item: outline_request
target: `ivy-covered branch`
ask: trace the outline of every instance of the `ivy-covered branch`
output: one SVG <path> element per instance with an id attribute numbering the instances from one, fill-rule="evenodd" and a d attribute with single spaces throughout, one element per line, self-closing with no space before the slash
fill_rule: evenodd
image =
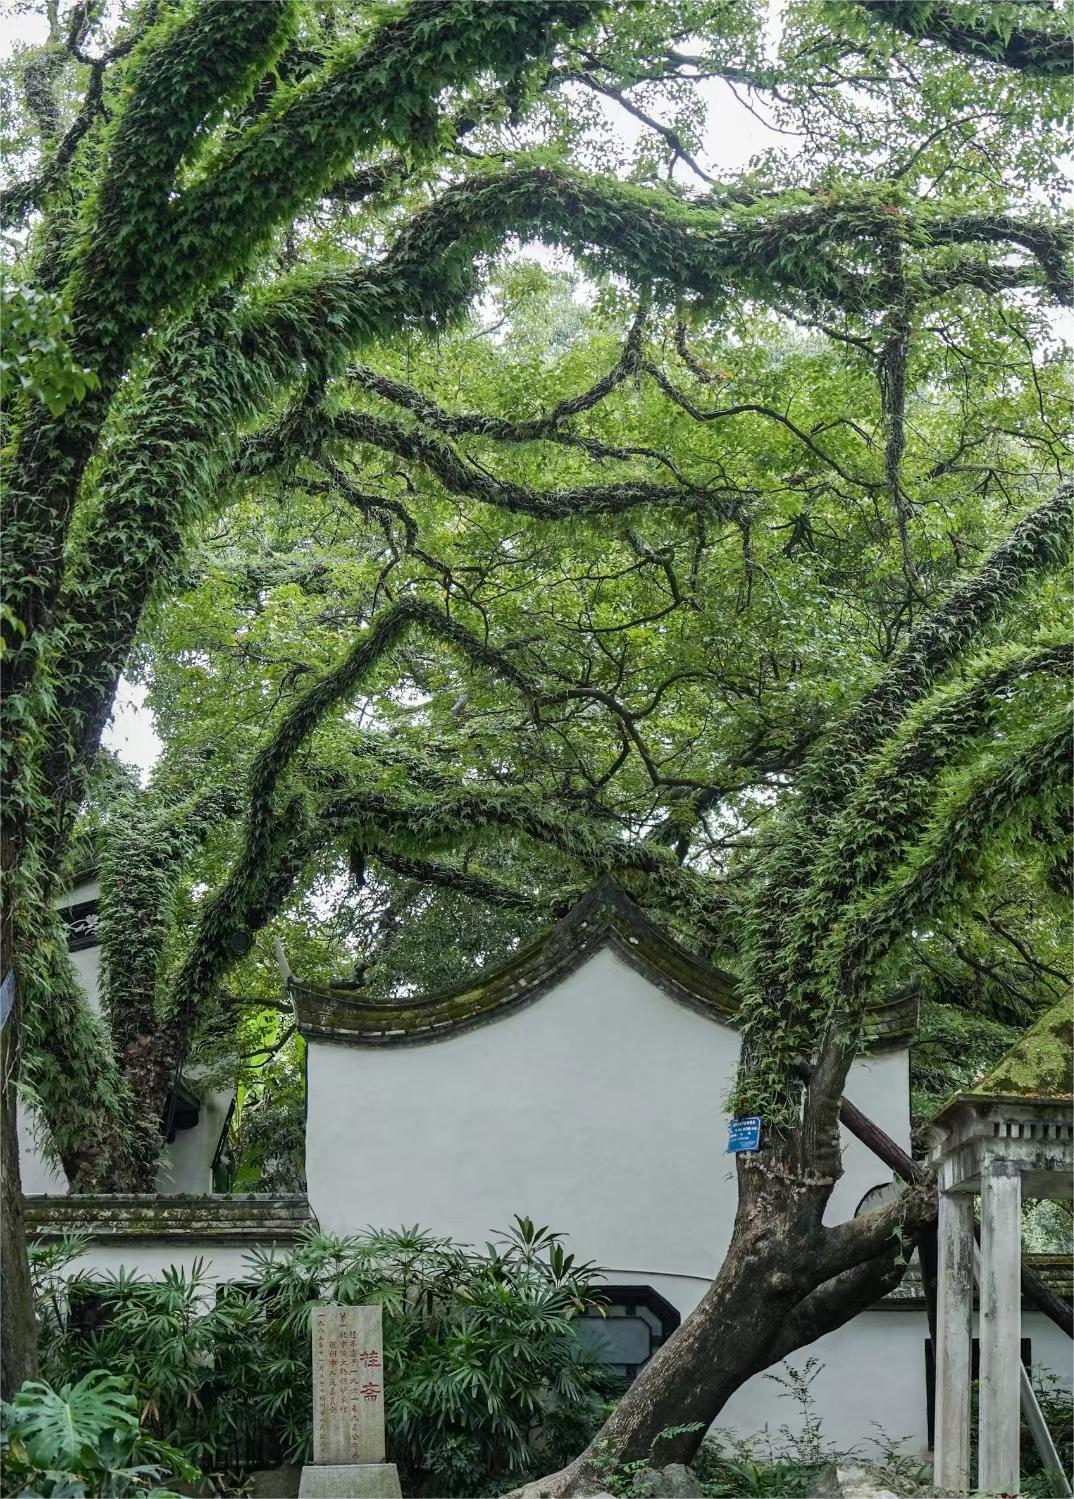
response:
<path id="1" fill-rule="evenodd" d="M 196 133 L 246 90 L 282 47 L 298 13 L 292 0 L 209 0 L 189 17 L 169 18 L 154 28 L 130 56 L 129 94 L 116 121 L 93 222 L 69 285 L 76 336 L 73 353 L 98 376 L 97 392 L 56 419 L 32 410 L 23 426 L 7 485 L 4 636 L 9 650 L 4 713 L 17 712 L 37 662 L 37 636 L 47 623 L 59 589 L 71 517 L 83 475 L 122 373 L 151 319 L 220 283 L 277 225 L 340 174 L 359 147 L 395 133 L 409 143 L 416 117 L 428 114 L 437 91 L 491 62 L 515 77 L 531 55 L 546 47 L 548 27 L 580 26 L 596 11 L 595 0 L 548 4 L 526 0 L 414 0 L 402 17 L 386 24 L 363 50 L 328 76 L 286 94 L 176 198 L 175 174 Z M 14 764 L 11 778 L 21 780 L 23 767 Z"/>
<path id="2" fill-rule="evenodd" d="M 242 846 L 224 883 L 206 903 L 189 952 L 173 985 L 175 1008 L 194 1012 L 210 991 L 223 963 L 228 934 L 237 927 L 246 925 L 249 905 L 264 901 L 266 883 L 271 879 L 280 851 L 288 847 L 290 836 L 287 820 L 274 811 L 273 800 L 279 778 L 297 751 L 330 710 L 348 697 L 417 622 L 457 638 L 471 638 L 435 609 L 412 597 L 384 610 L 335 669 L 323 676 L 293 705 L 253 760 L 248 783 L 248 806 Z M 480 643 L 474 641 L 475 653 L 480 654 Z"/>
<path id="3" fill-rule="evenodd" d="M 195 286 L 204 286 L 207 270 L 217 284 L 241 266 L 276 224 L 290 220 L 309 199 L 331 186 L 354 155 L 385 140 L 414 149 L 421 141 L 435 142 L 438 129 L 437 95 L 469 80 L 479 69 L 514 78 L 561 35 L 589 22 L 602 10 L 603 0 L 411 0 L 402 15 L 385 23 L 368 42 L 321 75 L 277 96 L 266 115 L 220 151 L 204 181 L 189 187 L 178 205 L 174 230 L 176 247 L 197 247 L 198 263 L 188 271 L 181 256 L 172 264 L 169 300 L 174 306 Z"/>
<path id="4" fill-rule="evenodd" d="M 579 897 L 579 890 L 571 890 L 565 893 L 541 893 L 528 891 L 508 884 L 485 873 L 402 853 L 390 848 L 371 845 L 367 851 L 370 858 L 395 873 L 425 885 L 441 886 L 480 902 L 505 909 L 531 912 L 558 917 L 563 915 Z"/>
<path id="5" fill-rule="evenodd" d="M 960 55 L 994 63 L 1034 77 L 1069 81 L 1074 63 L 1074 42 L 1069 31 L 1061 27 L 1053 29 L 1007 23 L 1006 13 L 992 17 L 989 6 L 958 7 L 943 0 L 856 0 L 857 4 L 884 23 L 916 39 L 933 41 Z"/>
<path id="6" fill-rule="evenodd" d="M 732 293 L 754 295 L 769 303 L 787 292 L 805 295 L 841 311 L 886 308 L 890 293 L 886 273 L 870 271 L 877 244 L 889 242 L 894 228 L 924 251 L 934 235 L 970 240 L 980 217 L 907 200 L 897 185 L 873 187 L 840 197 L 789 192 L 759 206 L 742 207 L 731 200 L 718 207 L 686 202 L 673 194 L 541 165 L 521 165 L 506 171 L 481 172 L 447 189 L 400 232 L 380 265 L 281 288 L 252 305 L 248 332 L 264 349 L 276 348 L 281 378 L 287 378 L 299 358 L 330 365 L 366 339 L 372 320 L 385 328 L 401 326 L 415 316 L 443 321 L 471 298 L 475 288 L 474 256 L 498 250 L 507 234 L 531 234 L 570 251 L 598 272 L 610 270 L 717 303 Z M 1035 226 L 1007 216 L 1008 237 L 1024 231 L 1041 250 Z"/>
<path id="7" fill-rule="evenodd" d="M 1012 695 L 1036 676 L 1070 682 L 1074 650 L 1067 642 L 1049 642 L 1033 647 L 1003 647 L 968 665 L 958 679 L 929 695 L 870 761 L 858 787 L 836 819 L 822 845 L 798 913 L 785 932 L 782 948 L 785 1003 L 807 1007 L 818 983 L 815 962 L 833 914 L 846 908 L 889 875 L 907 854 L 929 816 L 937 778 L 954 761 L 967 755 L 987 736 L 992 736 Z"/>
<path id="8" fill-rule="evenodd" d="M 608 484 L 544 490 L 530 488 L 492 475 L 464 461 L 452 447 L 418 428 L 407 428 L 366 412 L 342 411 L 330 420 L 330 432 L 343 441 L 370 445 L 424 465 L 450 493 L 465 495 L 509 511 L 551 521 L 581 517 L 621 514 L 643 505 L 672 505 L 726 519 L 734 510 L 721 490 L 681 485 L 659 485 L 646 480 L 628 479 Z"/>
<path id="9" fill-rule="evenodd" d="M 1034 575 L 1061 566 L 1070 545 L 1072 486 L 1063 485 L 1018 524 L 976 574 L 956 587 L 945 601 L 919 624 L 878 682 L 814 750 L 804 763 L 799 783 L 801 794 L 791 815 L 793 826 L 765 862 L 765 900 L 756 934 L 755 969 L 759 982 L 772 984 L 781 992 L 783 941 L 816 860 L 819 843 L 857 787 L 868 759 L 959 656 L 999 617 Z"/>
<path id="10" fill-rule="evenodd" d="M 165 436 L 165 467 L 184 470 L 184 483 L 160 482 L 146 464 L 144 486 L 118 485 L 97 526 L 96 556 L 83 562 L 66 610 L 84 621 L 86 644 L 69 640 L 61 694 L 79 702 L 90 754 L 104 713 L 135 622 L 164 561 L 176 553 L 180 525 L 211 495 L 222 441 L 282 381 L 290 384 L 303 369 L 329 367 L 371 337 L 405 325 L 416 315 L 443 319 L 474 292 L 474 255 L 514 231 L 532 230 L 591 256 L 595 245 L 616 269 L 717 297 L 734 281 L 747 283 L 764 296 L 785 279 L 818 292 L 831 282 L 823 266 L 828 243 L 891 232 L 891 220 L 868 201 L 801 211 L 736 209 L 730 214 L 688 206 L 669 195 L 531 166 L 508 173 L 480 175 L 446 192 L 399 234 L 380 265 L 316 283 L 297 283 L 252 300 L 220 334 L 217 390 L 188 395 L 165 364 L 144 407 L 151 415 L 160 399 L 189 425 L 191 446 Z M 343 413 L 338 420 L 351 439 L 382 442 L 390 450 L 425 461 L 449 488 L 518 511 L 552 518 L 582 513 L 617 513 L 638 504 L 680 502 L 687 491 L 642 481 L 540 494 L 484 476 L 435 440 L 366 414 Z M 130 619 L 130 629 L 114 631 L 95 623 L 100 592 L 107 580 L 110 616 L 116 607 Z M 207 330 L 192 333 L 206 379 L 212 379 L 213 341 Z M 95 650 L 94 633 L 108 636 L 107 659 L 88 671 L 82 661 Z M 135 544 L 129 563 L 108 538 L 128 532 Z M 726 500 L 710 491 L 697 497 L 725 512 Z M 211 418 L 199 443 L 198 434 L 203 409 Z M 61 614 L 61 635 L 70 634 Z M 187 342 L 175 331 L 180 351 Z"/>
<path id="11" fill-rule="evenodd" d="M 646 306 L 644 299 L 627 336 L 621 356 L 608 372 L 586 391 L 560 401 L 542 416 L 521 423 L 477 413 L 451 413 L 444 410 L 426 395 L 401 381 L 392 379 L 366 366 L 354 366 L 347 373 L 352 382 L 390 402 L 411 411 L 425 425 L 452 437 L 472 435 L 508 443 L 523 443 L 554 435 L 569 418 L 595 407 L 641 367 L 641 352 Z M 591 451 L 599 450 L 599 456 L 615 456 L 617 451 L 597 442 L 572 435 L 571 440 Z"/>
<path id="12" fill-rule="evenodd" d="M 1020 521 L 975 575 L 958 585 L 942 603 L 920 623 L 880 679 L 810 757 L 803 772 L 803 822 L 818 827 L 832 818 L 857 783 L 865 760 L 935 682 L 1002 613 L 1035 575 L 1062 566 L 1070 548 L 1074 487 L 1065 483 Z"/>
<path id="13" fill-rule="evenodd" d="M 751 1052 L 755 1055 L 758 1035 L 766 1034 L 761 1071 L 771 1080 L 793 1068 L 795 1055 L 814 1057 L 803 1109 L 802 1130 L 820 1158 L 828 1141 L 827 1153 L 834 1159 L 839 1100 L 852 1061 L 859 1050 L 862 1010 L 878 983 L 890 951 L 926 920 L 937 920 L 975 885 L 986 850 L 1011 826 L 1057 810 L 1062 798 L 1069 800 L 1069 770 L 1072 746 L 1069 708 L 1046 715 L 1037 734 L 1002 745 L 1005 752 L 971 772 L 945 795 L 922 835 L 887 879 L 836 914 L 817 954 L 818 999 L 812 1020 L 807 1013 L 779 1026 L 769 1017 L 751 1028 Z M 740 1089 L 748 1095 L 751 1082 L 740 1079 Z"/>
<path id="14" fill-rule="evenodd" d="M 431 605 L 409 596 L 378 616 L 343 660 L 306 691 L 289 710 L 253 760 L 248 783 L 248 808 L 241 848 L 224 883 L 205 904 L 190 949 L 173 983 L 174 1009 L 194 1012 L 213 986 L 226 960 L 227 936 L 238 927 L 248 925 L 251 904 L 267 911 L 266 886 L 291 840 L 288 815 L 274 810 L 274 795 L 283 772 L 326 714 L 349 697 L 412 628 L 418 627 L 462 651 L 470 663 L 501 676 L 529 699 L 535 686 L 513 663 Z M 557 808 L 548 808 L 526 793 L 438 792 L 434 800 L 398 798 L 358 788 L 328 798 L 317 815 L 323 841 L 343 839 L 347 844 L 392 840 L 393 846 L 420 856 L 485 827 L 507 826 L 545 844 L 550 843 L 593 872 L 638 871 L 685 895 L 691 888 L 699 904 L 711 908 L 717 902 L 710 883 L 681 869 L 670 851 L 654 845 L 633 845 L 590 829 L 574 812 L 567 817 Z"/>
<path id="15" fill-rule="evenodd" d="M 539 845 L 554 848 L 594 876 L 621 873 L 645 876 L 668 895 L 687 902 L 691 897 L 711 911 L 721 903 L 711 883 L 680 867 L 670 852 L 653 845 L 630 843 L 607 834 L 577 814 L 539 801 L 525 791 L 459 791 L 429 800 L 356 789 L 325 801 L 321 814 L 325 826 L 343 838 L 392 839 L 392 845 L 410 853 L 454 847 L 469 834 L 473 837 L 500 828 L 519 832 Z"/>
<path id="16" fill-rule="evenodd" d="M 100 868 L 101 1001 L 108 1018 L 115 1052 L 138 1097 L 152 1096 L 151 1084 L 159 1070 L 160 1050 L 174 1045 L 174 1034 L 157 1023 L 166 942 L 173 928 L 181 882 L 193 856 L 220 821 L 236 816 L 241 806 L 234 786 L 211 787 L 176 805 L 161 807 L 155 799 L 135 790 L 119 800 L 103 835 Z"/>
<path id="17" fill-rule="evenodd" d="M 751 873 L 751 910 L 746 927 L 745 1033 L 738 1102 L 763 1099 L 770 1112 L 781 1108 L 797 1057 L 815 1056 L 815 1070 L 809 1088 L 809 1125 L 817 1139 L 824 1136 L 854 1052 L 861 1007 L 889 947 L 911 928 L 913 917 L 939 907 L 944 875 L 951 876 L 966 848 L 952 845 L 930 881 L 922 876 L 928 855 L 900 844 L 901 836 L 914 837 L 921 822 L 889 817 L 884 800 L 870 801 L 868 775 L 875 755 L 877 776 L 889 785 L 893 761 L 910 797 L 917 795 L 914 773 L 929 783 L 964 742 L 951 729 L 950 714 L 971 732 L 987 725 L 992 710 L 987 684 L 956 685 L 933 707 L 926 702 L 916 723 L 906 718 L 944 672 L 1002 612 L 1035 573 L 1059 566 L 1067 551 L 1071 523 L 1069 487 L 1025 517 L 973 578 L 960 585 L 915 631 L 878 683 L 809 756 L 799 777 L 800 794 L 784 821 L 773 851 L 761 855 Z M 1030 751 L 1025 762 L 997 772 L 982 832 L 1043 794 L 1056 744 L 1049 740 L 1049 749 Z M 877 916 L 870 917 L 869 936 L 839 937 L 848 951 L 836 961 L 832 957 L 832 929 L 841 932 L 857 908 L 856 868 L 866 891 L 878 869 L 882 873 L 890 846 L 894 868 L 892 888 L 904 892 L 902 909 L 890 897 L 885 941 L 876 935 Z M 848 812 L 858 787 L 864 789 L 860 818 Z M 1039 774 L 1025 773 L 1034 753 L 1044 757 Z M 809 903 L 813 879 L 822 881 L 817 900 Z M 963 838 L 977 825 L 967 810 Z M 925 833 L 920 848 L 943 835 Z M 998 666 L 1000 692 L 1008 662 Z"/>
<path id="18" fill-rule="evenodd" d="M 928 233 L 933 244 L 1014 244 L 1026 250 L 1040 267 L 1050 294 L 1060 306 L 1071 306 L 1074 300 L 1071 271 L 1071 245 L 1063 226 L 1023 219 L 1008 213 L 981 214 L 963 213 L 929 225 Z"/>
<path id="19" fill-rule="evenodd" d="M 889 950 L 925 914 L 937 914 L 973 880 L 985 843 L 1015 816 L 1024 814 L 1039 802 L 1047 809 L 1068 787 L 1071 750 L 1069 712 L 1065 710 L 1046 716 L 1038 732 L 1013 754 L 970 775 L 939 810 L 918 846 L 881 888 L 859 903 L 836 925 L 827 942 L 822 965 L 829 1002 L 854 1014 Z"/>
<path id="20" fill-rule="evenodd" d="M 69 561 L 65 585 L 56 607 L 55 651 L 48 659 L 56 699 L 39 751 L 41 807 L 35 820 L 35 836 L 46 858 L 54 861 L 70 826 L 146 601 L 182 556 L 185 530 L 202 518 L 215 497 L 218 478 L 235 452 L 236 428 L 271 400 L 272 387 L 256 363 L 244 359 L 234 313 L 224 304 L 204 309 L 199 318 L 173 327 L 155 368 L 142 384 L 114 435 L 87 509 L 85 535 Z"/>
<path id="21" fill-rule="evenodd" d="M 96 390 L 55 417 L 39 402 L 25 413 L 6 478 L 4 571 L 6 608 L 2 625 L 6 646 L 4 720 L 19 709 L 37 659 L 39 631 L 46 626 L 60 585 L 66 542 L 79 488 L 117 387 L 138 340 L 161 304 L 150 284 L 160 280 L 159 258 L 169 242 L 167 227 L 176 173 L 199 128 L 268 65 L 283 41 L 289 6 L 281 0 L 209 0 L 192 14 L 168 17 L 149 32 L 129 58 L 126 101 L 113 126 L 106 166 L 93 208 L 90 228 L 76 258 L 67 289 L 75 332 L 71 355 L 97 375 Z"/>
<path id="22" fill-rule="evenodd" d="M 40 1140 L 45 1156 L 62 1165 L 72 1191 L 93 1191 L 106 1182 L 108 1171 L 121 1160 L 124 1166 L 131 1160 L 132 1128 L 141 1111 L 118 1064 L 106 1027 L 90 1007 L 67 949 L 66 931 L 56 912 L 43 905 L 24 918 L 34 940 L 20 966 L 19 978 L 23 1020 L 20 1086 L 24 1102 L 36 1108 L 48 1128 Z M 105 1155 L 97 1148 L 103 1139 L 118 1148 Z"/>

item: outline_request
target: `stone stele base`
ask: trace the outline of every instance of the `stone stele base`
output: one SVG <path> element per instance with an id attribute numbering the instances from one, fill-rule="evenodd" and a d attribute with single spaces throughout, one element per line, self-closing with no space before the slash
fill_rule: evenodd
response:
<path id="1" fill-rule="evenodd" d="M 401 1499 L 401 1490 L 396 1465 L 392 1463 L 378 1464 L 307 1464 L 302 1471 L 299 1492 L 300 1499 Z"/>

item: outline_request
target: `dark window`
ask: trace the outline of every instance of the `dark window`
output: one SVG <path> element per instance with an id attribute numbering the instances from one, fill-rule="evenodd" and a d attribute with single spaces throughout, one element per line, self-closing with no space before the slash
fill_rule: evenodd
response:
<path id="1" fill-rule="evenodd" d="M 587 1312 L 578 1322 L 579 1334 L 627 1383 L 631 1382 L 656 1351 L 678 1326 L 681 1319 L 678 1310 L 650 1286 L 597 1286 L 600 1297 L 608 1303 L 603 1309 L 604 1315 L 595 1310 Z"/>
<path id="2" fill-rule="evenodd" d="M 934 1445 L 935 1407 L 935 1359 L 932 1339 L 925 1339 L 925 1359 L 928 1443 L 930 1450 Z M 980 1354 L 980 1342 L 978 1338 L 972 1338 L 971 1379 L 975 1381 L 979 1378 Z M 1032 1363 L 1031 1339 L 1022 1339 L 1020 1347 L 1021 1361 L 1028 1371 Z"/>
<path id="3" fill-rule="evenodd" d="M 167 1134 L 167 1143 L 174 1143 L 177 1131 L 197 1128 L 200 1116 L 200 1101 L 181 1082 L 178 1087 L 170 1092 L 165 1102 L 161 1120 L 162 1132 L 168 1130 L 169 1121 L 171 1126 Z M 172 1102 L 174 1097 L 174 1109 Z"/>
<path id="4" fill-rule="evenodd" d="M 97 900 L 93 899 L 59 909 L 58 913 L 66 928 L 68 950 L 74 952 L 99 945 L 98 925 L 99 921 Z"/>

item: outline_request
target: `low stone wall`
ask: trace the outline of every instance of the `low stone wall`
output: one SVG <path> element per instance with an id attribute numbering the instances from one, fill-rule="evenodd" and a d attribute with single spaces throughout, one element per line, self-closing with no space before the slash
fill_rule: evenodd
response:
<path id="1" fill-rule="evenodd" d="M 303 1230 L 318 1226 L 305 1196 L 256 1194 L 188 1196 L 180 1195 L 27 1195 L 24 1200 L 27 1237 L 48 1240 L 72 1233 L 90 1234 L 95 1240 L 218 1245 L 284 1244 L 294 1242 Z"/>

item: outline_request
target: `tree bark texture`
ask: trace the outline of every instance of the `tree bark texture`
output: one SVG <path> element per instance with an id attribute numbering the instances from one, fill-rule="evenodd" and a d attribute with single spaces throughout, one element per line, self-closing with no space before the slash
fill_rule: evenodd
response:
<path id="1" fill-rule="evenodd" d="M 16 1084 L 18 1054 L 18 1003 L 17 988 L 14 1003 L 0 1035 L 0 1397 L 9 1400 L 22 1383 L 36 1374 L 36 1330 L 24 1223 L 17 1129 Z M 10 880 L 6 881 L 8 901 L 0 928 L 0 981 L 12 970 Z M 10 862 L 5 848 L 4 866 Z"/>
<path id="2" fill-rule="evenodd" d="M 810 1171 L 797 1141 L 774 1141 L 763 1152 L 738 1158 L 739 1204 L 730 1247 L 717 1276 L 699 1304 L 637 1378 L 591 1446 L 568 1467 L 518 1491 L 527 1499 L 590 1494 L 605 1488 L 607 1472 L 633 1460 L 650 1458 L 659 1465 L 690 1460 L 727 1401 L 748 1379 L 856 1315 L 897 1285 L 905 1270 L 895 1228 L 902 1225 L 912 1235 L 935 1214 L 935 1197 L 927 1186 L 914 1188 L 897 1203 L 832 1229 L 821 1222 L 835 1180 Z M 668 1439 L 660 1436 L 667 1428 L 695 1424 L 697 1429 Z"/>

